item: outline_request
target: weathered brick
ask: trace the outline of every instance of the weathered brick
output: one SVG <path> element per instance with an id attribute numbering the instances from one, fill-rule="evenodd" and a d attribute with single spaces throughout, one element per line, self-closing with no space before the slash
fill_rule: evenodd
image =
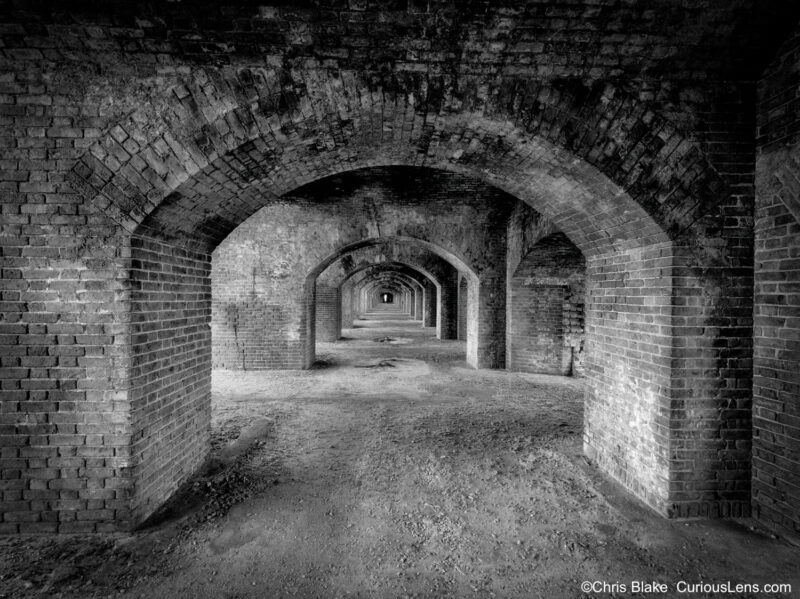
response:
<path id="1" fill-rule="evenodd" d="M 794 50 L 800 38 L 800 32 L 795 31 L 766 71 L 759 85 L 758 136 L 759 145 L 756 164 L 755 273 L 753 423 L 753 504 L 756 515 L 773 527 L 797 533 L 800 528 L 800 510 L 785 493 L 777 489 L 779 485 L 800 486 L 800 474 L 795 463 L 783 459 L 788 448 L 800 446 L 800 428 L 797 424 L 800 413 L 800 376 L 796 367 L 800 357 L 797 333 L 800 328 L 800 297 L 796 292 L 799 279 L 797 260 L 790 257 L 800 255 L 800 182 L 797 178 L 797 166 L 800 162 L 800 114 L 796 100 L 796 78 L 800 65 Z"/>
<path id="2" fill-rule="evenodd" d="M 171 18 L 137 20 L 129 29 L 110 31 L 118 7 L 98 7 L 95 22 L 83 13 L 69 54 L 56 52 L 49 27 L 66 16 L 43 3 L 10 10 L 2 29 L 5 63 L 0 90 L 0 193 L 2 193 L 4 280 L 24 281 L 1 297 L 4 309 L 0 333 L 15 337 L 4 355 L 1 395 L 11 415 L 57 413 L 59 407 L 88 417 L 72 424 L 93 424 L 78 436 L 76 427 L 53 435 L 37 427 L 46 420 L 1 437 L 2 446 L 22 455 L 23 450 L 60 445 L 59 458 L 143 458 L 134 511 L 91 510 L 98 523 L 81 526 L 74 514 L 66 512 L 59 531 L 104 531 L 108 520 L 144 518 L 202 459 L 206 444 L 211 360 L 209 321 L 226 334 L 225 366 L 310 365 L 314 346 L 300 325 L 308 299 L 300 290 L 308 270 L 290 293 L 279 284 L 283 263 L 232 284 L 230 294 L 247 290 L 253 278 L 265 293 L 222 314 L 218 309 L 230 298 L 209 280 L 211 251 L 265 204 L 289 210 L 302 200 L 295 191 L 346 170 L 416 166 L 430 181 L 445 172 L 477 178 L 488 196 L 499 188 L 548 216 L 587 258 L 585 375 L 591 389 L 587 403 L 586 445 L 599 464 L 656 508 L 673 515 L 745 515 L 748 503 L 746 436 L 750 426 L 749 407 L 731 408 L 748 395 L 755 371 L 754 404 L 758 413 L 753 449 L 756 511 L 779 526 L 797 526 L 797 511 L 759 474 L 767 470 L 780 482 L 796 484 L 796 468 L 768 461 L 794 442 L 797 181 L 794 145 L 799 128 L 794 34 L 760 83 L 756 118 L 752 83 L 797 19 L 797 9 L 787 2 L 762 15 L 754 4 L 705 3 L 700 26 L 685 27 L 687 17 L 668 3 L 602 7 L 593 2 L 548 5 L 548 18 L 520 11 L 509 43 L 498 41 L 492 25 L 507 7 L 465 7 L 456 24 L 430 36 L 429 20 L 435 7 L 410 2 L 406 11 L 378 14 L 371 3 L 353 0 L 340 8 L 310 8 L 302 32 L 286 17 L 285 7 L 262 6 L 238 24 L 270 48 L 257 63 L 262 78 L 243 75 L 237 44 L 205 44 L 203 38 L 172 45 L 176 32 L 137 23 L 193 21 L 193 6 L 152 7 Z M 392 235 L 418 236 L 486 276 L 464 293 L 459 311 L 458 278 L 438 272 L 439 304 L 423 305 L 423 322 L 436 312 L 441 337 L 456 335 L 459 313 L 474 366 L 503 365 L 506 301 L 502 241 L 486 239 L 487 206 L 459 219 L 455 214 L 467 203 L 454 192 L 449 205 L 416 215 L 379 214 L 368 209 L 369 189 L 348 194 L 362 203 L 304 231 L 285 231 L 263 241 L 293 240 L 280 248 L 282 256 L 321 254 L 304 265 L 312 267 L 340 249 L 336 243 Z M 68 473 L 75 476 L 79 462 L 66 461 L 55 474 L 53 456 L 31 454 L 24 475 L 31 486 Z M 339 289 L 344 311 L 368 300 L 381 275 L 369 274 Z M 417 316 L 415 285 L 394 274 L 402 305 Z M 778 179 L 759 182 L 755 229 L 759 251 L 754 269 L 753 252 L 753 171 Z M 725 474 L 683 474 L 678 462 L 703 462 Z M 291 77 L 294 93 L 274 102 L 273 84 Z M 320 198 L 341 209 L 344 194 L 322 184 Z M 561 324 L 580 336 L 577 300 Z M 770 40 L 761 40 L 749 23 L 767 19 Z M 2 480 L 22 480 L 23 471 L 9 461 Z M 131 483 L 131 473 L 116 472 L 106 488 Z M 110 90 L 99 107 L 86 89 Z M 109 400 L 120 388 L 130 392 L 130 404 Z M 189 431 L 183 444 L 166 441 L 179 428 Z M 753 130 L 758 126 L 759 168 L 755 167 Z M 196 37 L 220 35 L 212 26 L 197 29 Z M 320 68 L 297 48 L 306 48 L 323 61 Z M 659 23 L 645 50 L 641 34 Z M 111 80 L 108 73 L 136 72 L 138 76 Z M 140 448 L 132 449 L 133 436 L 147 431 Z M 247 101 L 237 92 L 247 78 Z M 375 40 L 381 38 L 381 58 L 375 57 Z M 687 452 L 679 461 L 666 448 Z M 57 64 L 59 78 L 44 77 Z M 63 488 L 65 501 L 79 490 Z"/>
<path id="3" fill-rule="evenodd" d="M 579 249 L 561 234 L 557 233 L 545 237 L 529 248 L 509 249 L 509 253 L 518 255 L 527 250 L 519 262 L 510 260 L 507 342 L 507 366 L 508 370 L 570 375 L 583 373 L 585 280 L 586 274 L 585 260 Z M 524 236 L 530 245 L 538 236 L 535 228 L 531 231 L 514 230 L 513 225 L 519 226 L 519 218 L 509 224 L 509 243 L 514 240 L 521 245 Z"/>

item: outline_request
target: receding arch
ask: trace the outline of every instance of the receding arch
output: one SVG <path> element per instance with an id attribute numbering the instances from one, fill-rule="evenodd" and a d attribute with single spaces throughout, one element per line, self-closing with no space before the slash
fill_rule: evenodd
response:
<path id="1" fill-rule="evenodd" d="M 358 272 L 348 276 L 340 285 L 340 289 L 344 289 L 348 281 L 358 278 L 354 281 L 354 289 L 357 293 L 359 287 L 371 278 L 381 277 L 390 280 L 398 280 L 410 286 L 413 291 L 413 304 L 410 308 L 411 316 L 416 320 L 423 320 L 422 308 L 424 300 L 425 293 L 429 293 L 434 284 L 426 277 L 410 268 L 403 268 L 399 266 L 392 267 L 394 268 L 369 267 L 362 269 Z M 364 277 L 356 277 L 360 272 L 364 273 Z"/>
<path id="2" fill-rule="evenodd" d="M 374 312 L 376 307 L 378 297 L 383 293 L 391 294 L 391 303 L 393 308 L 397 308 L 397 312 L 410 315 L 410 299 L 413 294 L 413 290 L 407 282 L 398 279 L 378 277 L 370 281 L 364 281 L 361 289 L 365 302 L 364 309 L 368 312 Z"/>
<path id="3" fill-rule="evenodd" d="M 402 244 L 415 245 L 439 256 L 448 262 L 454 267 L 464 272 L 469 276 L 477 280 L 478 276 L 473 267 L 465 262 L 465 259 L 435 244 L 416 238 L 404 236 L 388 236 L 361 240 L 344 246 L 321 261 L 306 277 L 307 285 L 312 282 L 327 268 L 337 260 L 348 254 L 363 248 L 385 245 Z"/>
<path id="4" fill-rule="evenodd" d="M 364 271 L 373 269 L 377 271 L 388 272 L 397 272 L 405 274 L 407 276 L 414 276 L 416 273 L 417 282 L 421 283 L 427 280 L 433 285 L 438 284 L 435 275 L 418 264 L 398 261 L 381 262 L 361 264 L 349 270 L 342 278 L 337 281 L 339 286 L 345 284 L 348 280 Z"/>
<path id="5" fill-rule="evenodd" d="M 358 265 L 345 274 L 339 282 L 339 287 L 342 297 L 342 318 L 343 326 L 350 326 L 354 315 L 352 303 L 356 300 L 352 295 L 354 289 L 351 283 L 362 275 L 367 276 L 372 271 L 391 271 L 400 272 L 415 280 L 422 290 L 423 296 L 417 307 L 420 312 L 418 318 L 424 327 L 437 326 L 437 315 L 439 311 L 436 306 L 437 299 L 441 294 L 441 283 L 436 275 L 415 261 L 404 262 L 394 261 L 372 263 L 368 262 Z M 437 336 L 441 337 L 441 327 L 437 327 Z"/>
<path id="6" fill-rule="evenodd" d="M 323 272 L 338 260 L 361 249 L 378 246 L 413 245 L 437 255 L 453 267 L 454 273 L 463 272 L 473 283 L 478 290 L 481 280 L 471 265 L 467 264 L 462 257 L 427 241 L 403 236 L 393 236 L 367 239 L 345 245 L 325 258 L 306 275 L 305 292 L 306 322 L 307 331 L 306 364 L 314 364 L 315 307 L 316 303 L 315 296 L 317 279 Z M 449 315 L 450 305 L 457 296 L 457 291 L 452 282 L 439 280 L 438 292 L 440 297 L 439 309 L 437 311 L 437 333 L 440 338 L 449 338 L 450 333 L 445 334 L 445 324 L 450 320 Z M 486 352 L 477 333 L 467 342 L 467 361 L 476 367 L 481 364 L 482 357 L 481 352 Z M 479 292 L 475 292 L 473 300 L 474 304 L 472 311 L 476 320 L 478 319 L 478 308 Z M 487 321 L 482 329 L 486 329 Z M 451 283 L 443 286 L 442 283 Z M 479 328 L 476 322 L 475 329 Z"/>
<path id="7" fill-rule="evenodd" d="M 416 312 L 417 304 L 417 299 L 423 292 L 423 288 L 421 284 L 411 277 L 397 271 L 392 271 L 384 269 L 377 269 L 369 273 L 356 284 L 356 293 L 360 289 L 366 290 L 374 285 L 399 285 L 407 290 L 407 294 L 403 295 L 401 303 L 408 302 L 406 305 L 400 305 L 408 310 L 409 315 L 416 320 L 418 320 Z"/>

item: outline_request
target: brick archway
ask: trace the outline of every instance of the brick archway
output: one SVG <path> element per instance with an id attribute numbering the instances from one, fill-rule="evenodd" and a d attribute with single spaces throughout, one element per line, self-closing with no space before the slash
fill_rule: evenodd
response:
<path id="1" fill-rule="evenodd" d="M 687 140 L 673 124 L 649 110 L 648 106 L 609 84 L 587 87 L 572 81 L 554 81 L 534 89 L 517 88 L 508 107 L 489 115 L 473 109 L 481 104 L 471 97 L 459 98 L 463 110 L 443 110 L 457 98 L 436 78 L 414 78 L 386 82 L 378 89 L 345 71 L 338 78 L 323 71 L 304 71 L 290 94 L 275 88 L 282 73 L 265 69 L 230 69 L 209 73 L 201 68 L 165 96 L 160 122 L 143 121 L 135 115 L 112 129 L 73 168 L 71 180 L 104 211 L 131 232 L 156 210 L 151 226 L 162 234 L 185 235 L 195 240 L 200 230 L 211 244 L 254 211 L 259 195 L 277 197 L 312 180 L 363 165 L 418 164 L 460 172 L 481 172 L 487 181 L 530 203 L 547 216 L 588 255 L 622 243 L 637 245 L 666 239 L 662 230 L 677 240 L 727 197 L 727 190 L 698 145 Z M 225 211 L 186 211 L 204 197 L 225 205 Z M 694 198 L 687 212 L 685 198 Z"/>
<path id="2" fill-rule="evenodd" d="M 347 273 L 340 281 L 338 286 L 341 291 L 343 302 L 343 326 L 349 326 L 353 322 L 356 285 L 373 272 L 379 272 L 392 271 L 401 273 L 413 280 L 419 285 L 422 291 L 421 305 L 418 305 L 419 312 L 418 317 L 424 327 L 437 327 L 437 337 L 442 338 L 442 328 L 441 323 L 437 323 L 437 315 L 442 311 L 437 306 L 437 302 L 441 295 L 442 280 L 446 278 L 441 272 L 438 276 L 414 260 L 404 262 L 396 261 L 362 264 Z"/>
<path id="3" fill-rule="evenodd" d="M 379 274 L 387 273 L 405 280 L 412 281 L 417 285 L 424 286 L 427 284 L 434 286 L 440 286 L 431 273 L 427 273 L 419 267 L 404 263 L 398 262 L 386 262 L 376 264 L 362 265 L 348 272 L 343 278 L 339 280 L 339 286 L 343 285 L 352 279 L 358 277 L 357 283 L 367 277 Z M 358 275 L 364 275 L 359 278 Z"/>
<path id="4" fill-rule="evenodd" d="M 408 291 L 407 302 L 406 308 L 410 317 L 415 320 L 422 320 L 421 310 L 423 303 L 424 287 L 416 279 L 397 270 L 383 269 L 375 269 L 364 274 L 366 275 L 355 283 L 355 289 L 357 298 L 359 290 L 366 290 L 369 285 L 374 281 L 381 281 L 387 284 L 398 284 Z"/>
<path id="5" fill-rule="evenodd" d="M 402 245 L 395 243 L 386 243 L 369 247 L 348 254 L 347 265 L 344 259 L 338 260 L 321 273 L 318 280 L 324 280 L 326 285 L 339 287 L 343 298 L 343 306 L 348 306 L 345 296 L 353 291 L 350 281 L 361 273 L 374 269 L 400 269 L 408 275 L 418 277 L 419 281 L 425 288 L 423 312 L 423 326 L 437 327 L 437 337 L 446 339 L 451 338 L 453 326 L 446 317 L 443 323 L 440 315 L 442 311 L 436 304 L 442 297 L 442 284 L 450 285 L 455 268 L 440 256 L 418 246 Z M 352 314 L 343 314 L 343 323 L 352 322 Z M 445 314 L 452 314 L 450 306 L 445 309 Z M 447 297 L 453 296 L 451 292 L 447 289 Z"/>
<path id="6" fill-rule="evenodd" d="M 396 263 L 388 264 L 384 263 L 367 266 L 362 266 L 348 273 L 343 280 L 329 284 L 322 283 L 323 276 L 318 277 L 315 287 L 315 308 L 314 312 L 315 328 L 315 344 L 319 341 L 337 341 L 341 336 L 343 327 L 353 327 L 353 320 L 365 311 L 362 299 L 357 292 L 366 284 L 377 281 L 400 285 L 407 293 L 398 295 L 391 303 L 408 309 L 409 316 L 416 320 L 423 320 L 422 309 L 424 301 L 424 283 L 419 281 L 419 277 L 433 284 L 427 277 L 407 266 Z M 345 283 L 361 273 L 365 275 L 358 278 L 355 289 L 351 286 L 349 295 L 344 291 Z"/>
<path id="7" fill-rule="evenodd" d="M 375 308 L 383 303 L 381 296 L 387 296 L 387 303 L 391 304 L 396 310 L 397 315 L 406 315 L 411 316 L 410 309 L 410 303 L 413 296 L 413 288 L 405 281 L 398 279 L 393 276 L 382 276 L 378 275 L 372 280 L 368 282 L 364 282 L 361 289 L 364 295 L 365 303 L 365 310 L 367 313 L 376 312 Z"/>
<path id="8" fill-rule="evenodd" d="M 322 273 L 336 262 L 367 248 L 390 248 L 387 253 L 398 247 L 409 246 L 437 256 L 452 267 L 452 275 L 462 272 L 472 281 L 476 291 L 473 295 L 470 308 L 474 321 L 473 326 L 475 333 L 467 345 L 467 361 L 474 367 L 496 366 L 497 347 L 495 341 L 498 333 L 497 329 L 504 326 L 502 310 L 487 300 L 492 294 L 493 279 L 487 280 L 478 275 L 473 266 L 467 263 L 464 258 L 427 241 L 413 238 L 396 236 L 368 239 L 343 247 L 320 262 L 306 277 L 305 296 L 307 332 L 309 341 L 307 345 L 307 363 L 313 363 L 313 338 L 315 318 L 314 311 L 316 304 L 315 298 L 316 282 Z M 437 335 L 441 338 L 451 338 L 456 320 L 457 280 L 455 276 L 447 277 L 436 277 L 428 272 L 429 278 L 438 282 L 437 290 L 439 298 L 437 313 Z"/>
<path id="9" fill-rule="evenodd" d="M 730 450 L 724 462 L 738 475 L 722 481 L 714 475 L 720 464 L 710 456 L 729 447 L 740 433 L 740 418 L 720 416 L 695 428 L 692 417 L 714 410 L 726 393 L 717 376 L 729 363 L 715 345 L 715 333 L 699 338 L 690 353 L 672 345 L 675 330 L 699 328 L 712 318 L 721 328 L 739 318 L 735 308 L 715 314 L 715 307 L 724 301 L 724 260 L 713 246 L 689 241 L 705 239 L 704 218 L 723 204 L 729 193 L 698 147 L 668 122 L 649 113 L 645 105 L 608 86 L 595 88 L 567 85 L 556 94 L 532 94 L 538 104 L 531 106 L 520 88 L 518 105 L 489 114 L 471 110 L 445 110 L 447 95 L 415 80 L 409 89 L 369 89 L 350 74 L 337 81 L 317 72 L 292 97 L 271 93 L 268 75 L 227 71 L 220 77 L 200 83 L 190 78 L 166 100 L 163 122 L 143 124 L 135 118 L 114 128 L 78 162 L 68 178 L 91 206 L 120 225 L 131 245 L 131 291 L 119 305 L 134 315 L 123 373 L 115 381 L 133 405 L 149 405 L 153 396 L 177 393 L 184 376 L 198 382 L 172 401 L 172 408 L 197 414 L 175 444 L 176 421 L 166 415 L 145 426 L 141 410 L 130 424 L 136 493 L 131 505 L 135 521 L 150 513 L 202 459 L 206 445 L 202 430 L 207 391 L 207 315 L 204 301 L 210 251 L 242 221 L 266 203 L 277 202 L 293 189 L 331 174 L 375 165 L 413 165 L 475 175 L 544 213 L 588 257 L 588 279 L 596 284 L 586 313 L 591 360 L 587 372 L 585 451 L 603 468 L 655 509 L 666 514 L 742 513 L 749 502 L 740 455 Z M 150 285 L 173 283 L 177 272 L 180 302 L 163 301 L 158 321 L 173 338 L 180 337 L 183 351 L 162 360 L 157 331 L 140 329 L 139 319 L 152 317 L 136 293 Z M 713 432 L 716 449 L 699 442 L 687 450 L 702 467 L 686 481 L 672 443 L 684 435 L 700 441 Z M 138 276 L 152 260 L 168 267 L 155 278 Z M 670 306 L 687 301 L 692 308 L 678 316 Z M 701 305 L 691 305 L 698 289 L 709 296 Z M 713 486 L 714 492 L 698 492 L 696 482 Z M 696 369 L 698 355 L 709 361 L 709 368 Z M 149 374 L 154 359 L 158 365 L 154 381 Z M 167 444 L 174 455 L 164 462 Z M 169 324 L 186 321 L 179 331 Z"/>

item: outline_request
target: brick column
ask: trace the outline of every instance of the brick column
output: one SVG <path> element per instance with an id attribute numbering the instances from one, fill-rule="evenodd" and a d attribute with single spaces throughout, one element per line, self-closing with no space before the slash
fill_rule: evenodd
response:
<path id="1" fill-rule="evenodd" d="M 507 361 L 507 368 L 512 371 L 567 375 L 570 370 L 570 364 L 564 360 L 564 343 L 563 308 L 567 286 L 551 285 L 535 285 L 515 284 L 516 280 L 511 286 L 511 322 L 508 336 Z"/>
<path id="2" fill-rule="evenodd" d="M 424 296 L 423 327 L 435 327 L 437 320 L 437 291 L 436 287 L 433 283 L 427 282 L 424 289 Z"/>
<path id="3" fill-rule="evenodd" d="M 341 300 L 339 288 L 317 285 L 316 292 L 316 341 L 330 342 L 338 340 L 341 336 Z"/>
<path id="4" fill-rule="evenodd" d="M 348 281 L 340 287 L 341 305 L 341 328 L 352 328 L 355 316 L 355 299 L 354 288 L 351 282 Z"/>
<path id="5" fill-rule="evenodd" d="M 493 273 L 489 272 L 480 280 L 475 293 L 468 291 L 467 312 L 467 362 L 475 368 L 503 368 L 505 364 L 505 295 L 505 271 L 497 268 Z M 475 285 L 469 280 L 468 286 Z"/>
<path id="6" fill-rule="evenodd" d="M 460 280 L 458 288 L 458 300 L 457 305 L 458 309 L 457 324 L 457 336 L 459 340 L 467 340 L 467 309 L 469 292 L 467 279 L 460 274 Z"/>
<path id="7" fill-rule="evenodd" d="M 673 334 L 671 323 L 673 250 L 668 243 L 591 257 L 587 261 L 587 306 L 586 310 L 587 350 L 587 389 L 584 413 L 584 452 L 603 469 L 659 512 L 666 514 L 669 508 L 670 492 L 670 426 L 672 354 Z"/>
<path id="8" fill-rule="evenodd" d="M 453 270 L 452 274 L 445 278 L 441 281 L 440 294 L 437 313 L 437 338 L 445 340 L 457 338 L 457 328 L 458 272 Z"/>

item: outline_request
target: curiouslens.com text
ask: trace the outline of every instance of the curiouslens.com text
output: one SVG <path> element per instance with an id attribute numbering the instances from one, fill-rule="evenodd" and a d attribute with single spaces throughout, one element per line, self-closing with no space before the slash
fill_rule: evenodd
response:
<path id="1" fill-rule="evenodd" d="M 750 593 L 754 594 L 763 593 L 774 593 L 790 595 L 792 591 L 792 584 L 780 583 L 744 583 L 727 581 L 711 582 L 699 582 L 679 581 L 671 583 L 656 581 L 640 581 L 636 580 L 623 582 L 619 581 L 612 582 L 599 580 L 581 582 L 581 589 L 582 593 L 607 594 L 614 593 L 618 594 L 627 593 L 642 595 L 674 594 L 683 594 L 688 595 L 706 593 L 733 594 Z"/>

